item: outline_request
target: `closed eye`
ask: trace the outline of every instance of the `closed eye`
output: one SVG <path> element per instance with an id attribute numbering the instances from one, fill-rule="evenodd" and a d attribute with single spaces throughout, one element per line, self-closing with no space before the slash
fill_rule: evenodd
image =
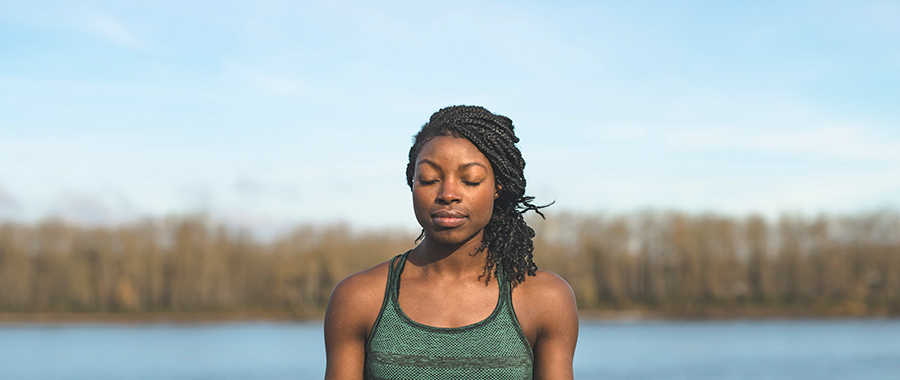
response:
<path id="1" fill-rule="evenodd" d="M 436 180 L 428 180 L 428 181 L 419 179 L 421 180 L 418 181 L 420 185 L 424 186 L 434 184 L 438 181 Z"/>
<path id="2" fill-rule="evenodd" d="M 463 181 L 464 184 L 468 186 L 473 186 L 471 187 L 477 186 L 481 184 L 481 182 L 477 182 Z"/>

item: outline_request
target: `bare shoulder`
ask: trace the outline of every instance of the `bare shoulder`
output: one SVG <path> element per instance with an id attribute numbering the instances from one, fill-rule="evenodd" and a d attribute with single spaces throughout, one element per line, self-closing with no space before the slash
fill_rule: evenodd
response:
<path id="1" fill-rule="evenodd" d="M 550 271 L 538 270 L 535 276 L 530 276 L 513 290 L 513 304 L 524 335 L 531 343 L 535 357 L 534 368 L 534 379 L 573 379 L 572 365 L 578 332 L 577 306 L 574 294 L 568 283 L 561 277 Z"/>
<path id="2" fill-rule="evenodd" d="M 328 305 L 325 318 L 327 333 L 329 325 L 345 331 L 351 331 L 365 337 L 374 323 L 383 301 L 389 269 L 390 261 L 386 261 L 371 268 L 351 275 L 345 278 L 337 284 L 332 292 Z"/>
<path id="3" fill-rule="evenodd" d="M 513 290 L 512 297 L 515 310 L 522 326 L 526 331 L 527 336 L 529 332 L 538 333 L 549 324 L 555 324 L 561 320 L 574 321 L 577 325 L 577 306 L 573 290 L 563 278 L 552 272 L 544 270 L 538 270 L 535 276 L 529 276 Z"/>
<path id="4" fill-rule="evenodd" d="M 390 261 L 385 261 L 373 267 L 363 271 L 355 273 L 345 278 L 336 285 L 331 296 L 331 302 L 340 301 L 346 298 L 355 301 L 364 301 L 372 294 L 383 295 L 387 281 L 389 269 Z"/>
<path id="5" fill-rule="evenodd" d="M 373 302 L 377 303 L 380 308 L 387 283 L 390 261 L 385 261 L 373 267 L 346 277 L 337 284 L 332 292 L 329 304 L 342 304 L 348 302 L 353 304 L 357 307 Z"/>
<path id="6" fill-rule="evenodd" d="M 564 302 L 571 302 L 574 308 L 575 298 L 571 286 L 560 276 L 552 272 L 544 270 L 537 270 L 536 275 L 527 277 L 516 289 L 523 296 L 532 301 L 540 303 L 561 301 Z"/>
<path id="7" fill-rule="evenodd" d="M 372 268 L 349 276 L 337 284 L 332 292 L 326 312 L 324 325 L 326 356 L 326 379 L 360 379 L 364 372 L 365 342 L 380 310 L 387 282 L 390 262 L 384 262 Z"/>
<path id="8" fill-rule="evenodd" d="M 553 331 L 562 328 L 577 332 L 578 317 L 575 296 L 570 286 L 563 278 L 552 272 L 543 270 L 538 270 L 535 276 L 529 276 L 512 291 L 512 300 L 516 314 L 525 335 L 533 345 L 549 331 Z"/>

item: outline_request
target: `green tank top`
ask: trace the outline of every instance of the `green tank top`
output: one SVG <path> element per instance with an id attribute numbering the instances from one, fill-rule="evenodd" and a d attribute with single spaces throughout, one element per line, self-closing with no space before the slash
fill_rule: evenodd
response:
<path id="1" fill-rule="evenodd" d="M 366 344 L 365 379 L 376 380 L 480 379 L 487 380 L 513 380 L 532 379 L 533 365 L 533 352 L 519 325 L 512 306 L 510 282 L 503 280 L 502 271 L 498 277 L 500 292 L 497 304 L 492 314 L 482 321 L 470 325 L 453 328 L 443 328 L 424 325 L 411 320 L 400 307 L 398 300 L 400 277 L 409 251 L 392 259 L 383 304 Z"/>

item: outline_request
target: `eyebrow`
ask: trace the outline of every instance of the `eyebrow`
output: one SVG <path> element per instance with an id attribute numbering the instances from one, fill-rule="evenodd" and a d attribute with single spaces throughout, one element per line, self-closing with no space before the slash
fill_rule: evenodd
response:
<path id="1" fill-rule="evenodd" d="M 426 159 L 421 159 L 417 164 L 417 166 L 424 164 L 431 166 L 437 170 L 443 172 L 442 168 L 436 163 L 430 160 Z M 479 166 L 486 169 L 488 168 L 484 165 L 477 162 L 470 162 L 465 164 L 460 165 L 457 170 L 463 170 L 468 168 L 472 166 Z"/>

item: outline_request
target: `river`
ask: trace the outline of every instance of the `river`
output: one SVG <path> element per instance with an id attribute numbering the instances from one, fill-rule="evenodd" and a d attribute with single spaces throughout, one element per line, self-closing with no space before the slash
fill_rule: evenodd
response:
<path id="1" fill-rule="evenodd" d="M 757 379 L 828 380 L 832 379 L 877 380 L 900 380 L 900 320 L 789 320 L 749 321 L 698 321 L 582 322 L 574 365 L 577 379 L 592 380 Z M 325 362 L 321 323 L 277 323 L 248 322 L 217 324 L 158 324 L 128 325 L 106 324 L 0 325 L 0 380 L 58 379 L 87 380 L 127 379 L 140 380 L 161 379 L 178 380 L 213 379 L 322 379 Z"/>

